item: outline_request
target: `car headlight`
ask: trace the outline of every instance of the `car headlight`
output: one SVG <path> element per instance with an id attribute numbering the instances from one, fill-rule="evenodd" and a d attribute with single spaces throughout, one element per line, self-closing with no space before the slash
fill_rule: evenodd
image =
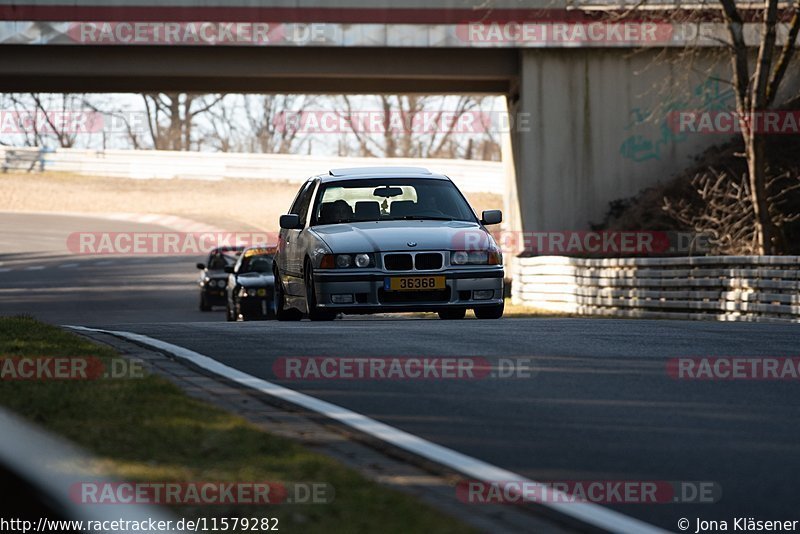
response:
<path id="1" fill-rule="evenodd" d="M 352 257 L 348 255 L 337 255 L 336 258 L 336 264 L 337 268 L 349 268 L 352 264 Z"/>
<path id="2" fill-rule="evenodd" d="M 217 280 L 216 283 L 217 287 L 222 288 L 226 287 L 227 285 L 227 280 L 221 279 L 219 280 Z"/>
<path id="3" fill-rule="evenodd" d="M 451 253 L 451 264 L 459 266 L 464 265 L 503 265 L 502 254 L 498 249 L 490 249 L 483 251 L 456 251 Z"/>
<path id="4" fill-rule="evenodd" d="M 266 288 L 245 288 L 241 288 L 239 293 L 240 297 L 267 297 L 267 292 Z"/>
<path id="5" fill-rule="evenodd" d="M 375 265 L 372 254 L 361 253 L 359 254 L 341 254 L 335 255 L 331 254 L 327 254 L 322 257 L 320 264 L 320 268 L 325 269 L 346 269 L 355 267 L 358 268 L 367 268 Z"/>
<path id="6" fill-rule="evenodd" d="M 371 262 L 371 257 L 367 254 L 359 254 L 355 256 L 355 266 L 361 268 L 365 268 L 369 266 Z"/>
<path id="7" fill-rule="evenodd" d="M 469 253 L 462 251 L 458 251 L 451 254 L 451 263 L 455 265 L 466 265 L 469 261 Z"/>
<path id="8" fill-rule="evenodd" d="M 488 251 L 475 251 L 473 252 L 469 252 L 469 258 L 468 263 L 471 264 L 484 265 L 488 264 Z"/>

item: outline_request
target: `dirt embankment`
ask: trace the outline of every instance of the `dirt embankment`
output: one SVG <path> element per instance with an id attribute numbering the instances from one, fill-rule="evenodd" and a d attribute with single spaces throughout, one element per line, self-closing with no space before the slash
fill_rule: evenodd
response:
<path id="1" fill-rule="evenodd" d="M 235 231 L 263 230 L 276 232 L 280 215 L 287 212 L 298 190 L 298 185 L 265 181 L 228 179 L 223 181 L 177 180 L 140 180 L 73 175 L 60 173 L 12 173 L 0 175 L 0 211 L 102 213 L 116 212 L 176 215 Z M 503 200 L 501 195 L 486 193 L 466 194 L 477 212 L 488 209 L 502 209 Z"/>

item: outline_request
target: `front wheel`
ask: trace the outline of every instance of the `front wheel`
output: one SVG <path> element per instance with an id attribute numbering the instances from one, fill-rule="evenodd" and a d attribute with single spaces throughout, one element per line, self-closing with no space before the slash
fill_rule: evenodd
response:
<path id="1" fill-rule="evenodd" d="M 504 313 L 504 303 L 493 306 L 477 308 L 474 309 L 474 312 L 477 319 L 498 319 L 502 317 Z"/>
<path id="2" fill-rule="evenodd" d="M 305 273 L 306 299 L 308 310 L 308 316 L 311 321 L 334 321 L 338 313 L 330 310 L 320 309 L 317 305 L 313 275 L 313 269 L 309 262 L 306 265 Z"/>
<path id="3" fill-rule="evenodd" d="M 234 309 L 234 320 L 239 321 L 246 322 L 250 320 L 250 317 L 243 312 L 241 308 L 241 302 L 236 302 Z"/>
<path id="4" fill-rule="evenodd" d="M 204 312 L 208 312 L 212 310 L 212 306 L 208 305 L 207 299 L 205 293 L 201 291 L 199 307 L 200 311 Z"/>
<path id="5" fill-rule="evenodd" d="M 275 305 L 275 318 L 279 321 L 300 321 L 302 318 L 302 314 L 299 310 L 287 308 L 285 308 L 285 296 L 282 282 L 277 271 L 275 273 L 275 289 L 274 293 Z"/>

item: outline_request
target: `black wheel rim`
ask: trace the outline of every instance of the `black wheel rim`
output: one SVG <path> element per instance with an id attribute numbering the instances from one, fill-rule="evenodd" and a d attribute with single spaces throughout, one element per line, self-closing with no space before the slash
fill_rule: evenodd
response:
<path id="1" fill-rule="evenodd" d="M 307 305 L 309 314 L 313 312 L 316 307 L 316 302 L 313 281 L 313 273 L 309 267 L 306 274 L 306 283 Z"/>

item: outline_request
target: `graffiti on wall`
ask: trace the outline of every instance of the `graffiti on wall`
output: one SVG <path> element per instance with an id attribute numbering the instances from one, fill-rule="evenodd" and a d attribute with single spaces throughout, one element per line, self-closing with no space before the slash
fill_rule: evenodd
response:
<path id="1" fill-rule="evenodd" d="M 688 133 L 678 131 L 670 125 L 668 118 L 671 113 L 691 110 L 706 111 L 726 111 L 734 108 L 734 92 L 730 85 L 719 79 L 710 77 L 692 88 L 687 98 L 671 98 L 664 104 L 650 109 L 634 108 L 629 113 L 630 120 L 624 130 L 632 133 L 621 143 L 620 152 L 622 157 L 638 163 L 653 160 L 661 160 L 662 153 L 672 145 L 684 142 L 688 139 Z M 652 134 L 634 133 L 642 130 L 655 130 Z"/>

